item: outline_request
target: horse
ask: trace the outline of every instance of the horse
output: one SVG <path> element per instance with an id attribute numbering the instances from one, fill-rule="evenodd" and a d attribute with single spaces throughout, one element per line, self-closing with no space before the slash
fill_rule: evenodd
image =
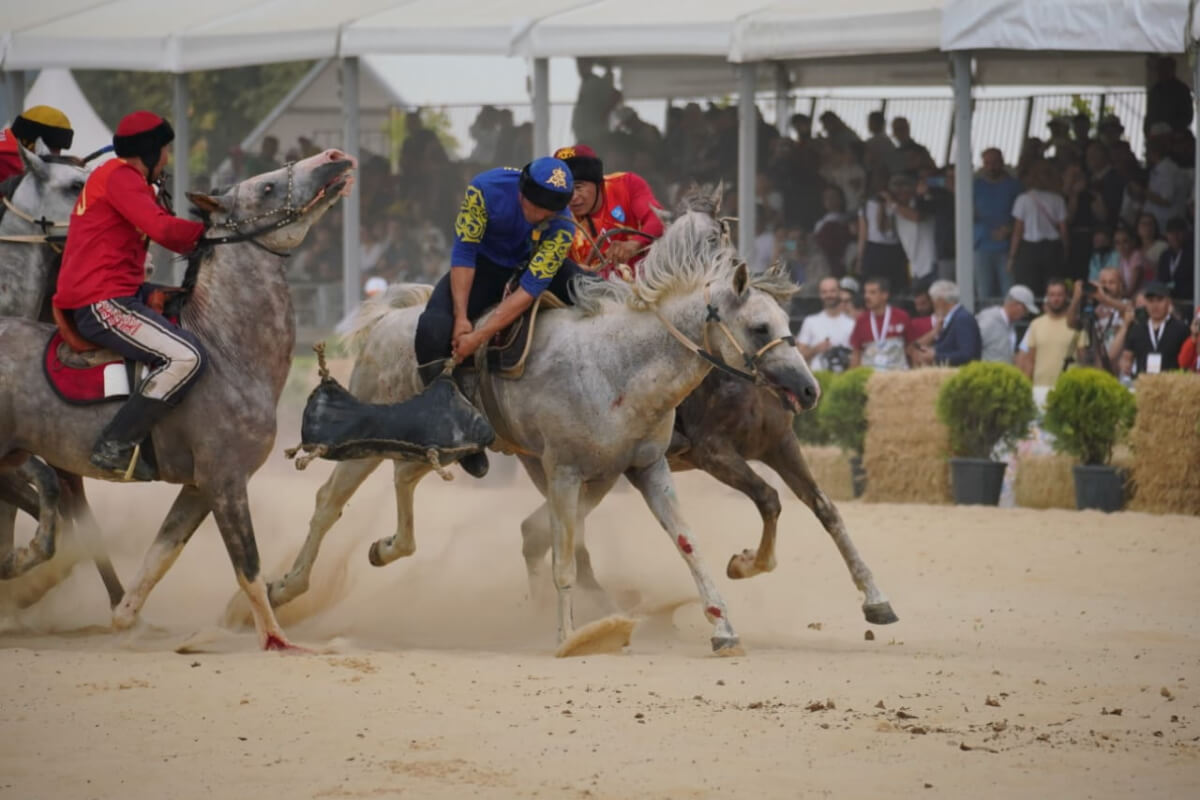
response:
<path id="1" fill-rule="evenodd" d="M 725 368 L 752 353 L 746 366 L 798 412 L 816 404 L 820 391 L 797 348 L 791 346 L 787 315 L 772 296 L 752 286 L 748 270 L 723 239 L 721 224 L 710 214 L 689 208 L 651 250 L 632 284 L 584 279 L 573 284 L 574 307 L 542 313 L 522 378 L 513 381 L 481 373 L 479 383 L 484 409 L 501 437 L 515 449 L 536 487 L 548 499 L 552 529 L 553 570 L 557 596 L 559 654 L 567 652 L 574 629 L 571 594 L 576 578 L 576 549 L 583 536 L 583 518 L 624 474 L 639 491 L 687 564 L 703 600 L 703 613 L 713 628 L 711 643 L 715 653 L 738 652 L 739 644 L 724 603 L 702 563 L 678 503 L 666 457 L 676 406 L 700 384 L 715 362 Z M 420 391 L 413 346 L 415 325 L 429 289 L 403 285 L 391 288 L 381 300 L 365 303 L 349 330 L 359 352 L 349 390 L 364 402 L 396 402 Z M 270 586 L 270 601 L 280 606 L 305 590 L 321 540 L 354 490 L 383 461 L 379 457 L 339 463 L 319 492 L 307 539 L 290 572 Z M 398 518 L 396 535 L 372 543 L 368 560 L 377 567 L 414 552 L 413 489 L 431 465 L 397 460 L 393 466 Z M 720 330 L 713 352 L 697 344 L 717 320 Z"/>
<path id="2" fill-rule="evenodd" d="M 247 481 L 271 453 L 276 430 L 276 407 L 289 369 L 295 338 L 293 307 L 284 274 L 285 259 L 312 226 L 350 187 L 356 161 L 337 150 L 328 151 L 250 179 L 214 195 L 189 194 L 192 204 L 207 217 L 210 227 L 190 259 L 185 284 L 191 294 L 181 314 L 182 326 L 195 332 L 209 352 L 209 368 L 178 407 L 152 432 L 160 480 L 183 485 L 129 589 L 112 613 L 114 629 L 131 628 L 151 591 L 203 520 L 212 512 L 233 565 L 238 584 L 249 600 L 260 646 L 267 650 L 291 648 L 268 602 L 247 498 Z M 57 468 L 88 477 L 109 478 L 89 464 L 89 450 L 112 411 L 94 406 L 68 406 L 58 399 L 42 374 L 41 354 L 53 328 L 35 321 L 11 318 L 0 320 L 0 460 L 16 460 L 27 454 L 40 457 Z"/>
<path id="3" fill-rule="evenodd" d="M 8 179 L 0 189 L 5 204 L 0 211 L 0 315 L 50 321 L 48 305 L 61 255 L 61 244 L 68 220 L 89 173 L 76 158 L 39 155 L 19 147 L 25 171 Z M 116 605 L 124 595 L 122 586 L 103 547 L 98 526 L 85 497 L 82 479 L 75 475 L 56 472 L 39 459 L 30 458 L 15 471 L 0 475 L 0 579 L 17 578 L 55 555 L 59 525 L 64 519 L 73 523 L 86 544 L 108 594 L 111 607 Z M 18 506 L 38 519 L 38 529 L 27 547 L 13 549 L 15 516 Z M 20 606 L 32 604 L 69 573 L 64 571 L 48 575 L 21 598 Z"/>

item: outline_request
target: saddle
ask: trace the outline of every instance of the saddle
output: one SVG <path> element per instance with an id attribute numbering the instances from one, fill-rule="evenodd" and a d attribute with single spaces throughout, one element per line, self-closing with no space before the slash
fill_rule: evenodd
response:
<path id="1" fill-rule="evenodd" d="M 44 372 L 52 388 L 61 399 L 72 405 L 86 405 L 126 399 L 130 393 L 130 387 L 136 385 L 136 375 L 139 364 L 83 338 L 70 317 L 60 309 L 51 306 L 51 313 L 56 329 L 48 341 L 43 360 Z M 175 323 L 187 293 L 182 288 L 168 287 L 152 289 L 147 298 L 147 305 Z"/>
<path id="2" fill-rule="evenodd" d="M 488 372 L 502 378 L 513 380 L 522 377 L 527 359 L 531 349 L 539 309 L 544 306 L 549 310 L 567 306 L 561 299 L 547 291 L 541 293 L 528 310 L 506 328 L 495 335 L 486 348 L 482 350 L 482 357 L 476 356 L 476 366 L 482 372 Z"/>

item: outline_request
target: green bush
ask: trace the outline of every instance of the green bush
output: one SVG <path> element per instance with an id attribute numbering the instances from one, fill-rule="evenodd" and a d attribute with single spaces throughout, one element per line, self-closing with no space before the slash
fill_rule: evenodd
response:
<path id="1" fill-rule="evenodd" d="M 793 428 L 796 436 L 801 443 L 817 446 L 826 445 L 832 443 L 829 433 L 820 422 L 819 407 L 806 412 L 798 414 L 794 417 Z M 831 372 L 826 370 L 817 370 L 812 373 L 820 387 L 821 396 L 820 403 L 824 403 L 835 375 Z"/>
<path id="2" fill-rule="evenodd" d="M 1038 413 L 1033 398 L 1031 381 L 1015 366 L 997 362 L 973 362 L 962 367 L 942 385 L 938 395 L 936 409 L 938 417 L 948 428 L 952 455 L 961 457 L 989 459 L 997 444 L 1002 442 L 1011 447 L 1024 437 Z"/>
<path id="3" fill-rule="evenodd" d="M 1132 427 L 1136 410 L 1135 397 L 1108 372 L 1092 368 L 1075 368 L 1062 373 L 1047 398 L 1043 427 L 1055 437 L 1054 447 L 1057 451 L 1071 455 L 1086 465 L 1103 465 L 1109 462 L 1114 444 Z"/>
<path id="4" fill-rule="evenodd" d="M 862 457 L 866 428 L 865 410 L 866 402 L 866 384 L 873 371 L 870 367 L 857 367 L 835 376 L 830 384 L 828 393 L 818 408 L 819 424 L 826 430 L 832 442 L 851 454 Z"/>

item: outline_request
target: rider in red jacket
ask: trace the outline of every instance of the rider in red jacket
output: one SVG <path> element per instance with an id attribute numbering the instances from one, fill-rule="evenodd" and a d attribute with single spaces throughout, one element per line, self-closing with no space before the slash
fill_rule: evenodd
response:
<path id="1" fill-rule="evenodd" d="M 612 275 L 619 264 L 628 264 L 635 268 L 644 256 L 644 249 L 664 232 L 663 224 L 653 209 L 662 208 L 646 181 L 637 174 L 625 172 L 605 175 L 602 162 L 593 149 L 583 144 L 558 149 L 553 156 L 566 162 L 571 169 L 575 186 L 570 208 L 578 226 L 570 255 L 578 264 L 606 278 Z M 619 233 L 605 236 L 606 232 L 624 228 L 643 232 L 653 238 L 627 233 Z"/>
<path id="2" fill-rule="evenodd" d="M 0 182 L 25 170 L 19 151 L 20 147 L 42 154 L 59 155 L 63 149 L 70 149 L 73 139 L 73 132 L 66 114 L 50 106 L 40 105 L 29 108 L 16 117 L 11 127 L 0 131 Z"/>
<path id="3" fill-rule="evenodd" d="M 151 480 L 155 471 L 137 457 L 138 447 L 153 427 L 180 400 L 202 372 L 208 358 L 196 337 L 148 307 L 145 302 L 152 287 L 145 283 L 145 261 L 149 239 L 180 254 L 193 250 L 206 229 L 201 223 L 175 217 L 160 205 L 152 185 L 166 165 L 174 130 L 163 118 L 143 110 L 125 116 L 112 139 L 117 157 L 99 167 L 89 178 L 72 213 L 53 305 L 71 314 L 82 337 L 149 366 L 150 370 L 95 443 L 90 463 L 116 476 L 123 476 L 132 464 L 134 479 Z"/>

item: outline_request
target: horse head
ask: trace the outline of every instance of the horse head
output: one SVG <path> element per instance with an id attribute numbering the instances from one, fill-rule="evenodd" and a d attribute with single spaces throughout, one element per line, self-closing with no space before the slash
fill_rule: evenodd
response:
<path id="1" fill-rule="evenodd" d="M 14 179 L 15 187 L 9 190 L 8 198 L 17 215 L 25 218 L 26 227 L 35 226 L 28 219 L 58 223 L 58 230 L 51 230 L 45 225 L 46 230 L 31 230 L 30 233 L 50 233 L 65 234 L 65 227 L 90 172 L 72 157 L 41 156 L 23 147 L 18 147 L 25 170 L 23 175 Z"/>
<path id="2" fill-rule="evenodd" d="M 789 285 L 794 293 L 795 287 L 777 265 L 761 276 L 751 276 L 745 262 L 740 262 L 707 287 L 710 329 L 716 328 L 707 335 L 709 345 L 729 364 L 754 375 L 756 380 L 775 393 L 790 411 L 797 413 L 814 408 L 819 400 L 820 388 L 792 337 L 788 315 L 778 300 Z"/>
<path id="3" fill-rule="evenodd" d="M 230 241 L 251 240 L 276 252 L 287 253 L 300 244 L 313 224 L 342 196 L 349 193 L 357 161 L 337 149 L 331 149 L 276 170 L 248 178 L 229 188 L 209 195 L 189 193 L 188 198 L 207 219 L 213 229 L 227 233 Z"/>

